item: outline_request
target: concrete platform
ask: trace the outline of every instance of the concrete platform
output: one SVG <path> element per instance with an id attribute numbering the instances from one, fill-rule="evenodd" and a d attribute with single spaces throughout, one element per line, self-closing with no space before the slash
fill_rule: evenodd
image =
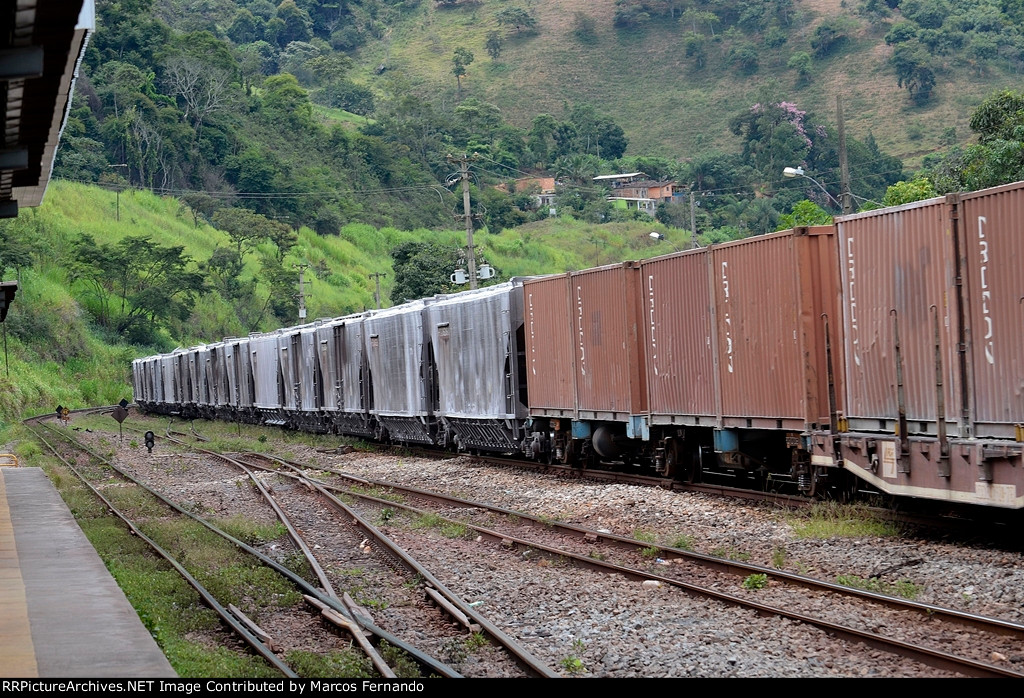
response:
<path id="1" fill-rule="evenodd" d="M 73 518 L 72 514 L 41 469 L 0 467 L 0 678 L 171 678 L 177 675 Z"/>

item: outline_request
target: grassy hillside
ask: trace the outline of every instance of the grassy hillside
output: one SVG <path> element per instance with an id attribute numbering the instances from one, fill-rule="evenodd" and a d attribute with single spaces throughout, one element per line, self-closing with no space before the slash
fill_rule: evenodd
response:
<path id="1" fill-rule="evenodd" d="M 52 411 L 58 404 L 72 408 L 112 403 L 131 397 L 130 362 L 135 357 L 222 338 L 224 334 L 244 334 L 229 304 L 214 292 L 200 297 L 190 318 L 165 330 L 158 346 L 125 345 L 96 324 L 88 311 L 94 295 L 87 285 L 72 282 L 73 241 L 82 234 L 92 235 L 98 243 L 114 243 L 127 236 L 147 235 L 159 246 L 183 246 L 187 255 L 197 262 L 207 261 L 217 247 L 231 245 L 227 235 L 202 223 L 196 228 L 191 212 L 174 197 L 159 197 L 147 191 L 125 191 L 119 196 L 101 188 L 54 180 L 41 207 L 22 211 L 18 218 L 5 224 L 7 234 L 32 246 L 32 263 L 17 274 L 9 268 L 3 280 L 18 279 L 21 285 L 6 322 L 10 374 L 0 369 L 0 443 L 11 424 L 24 416 Z M 404 241 L 441 241 L 454 247 L 465 244 L 464 232 L 408 231 L 349 224 L 338 237 L 321 237 L 306 228 L 300 229 L 297 242 L 285 258 L 285 265 L 306 264 L 308 318 L 331 317 L 374 307 L 372 272 L 384 272 L 382 292 L 385 308 L 394 279 L 389 252 Z M 480 257 L 496 267 L 502 278 L 550 273 L 672 252 L 672 243 L 652 241 L 646 233 L 655 228 L 679 245 L 686 244 L 685 233 L 656 224 L 630 223 L 596 225 L 570 220 L 552 219 L 495 235 L 482 232 L 475 237 Z M 258 273 L 257 252 L 245 256 L 247 277 Z M 259 329 L 270 330 L 280 325 L 269 316 Z M 255 292 L 259 299 L 271 293 L 262 282 Z"/>
<path id="2" fill-rule="evenodd" d="M 737 143 L 726 127 L 729 119 L 767 94 L 793 102 L 835 122 L 836 95 L 842 95 L 849 134 L 863 140 L 872 131 L 881 149 L 916 165 L 923 155 L 950 144 L 950 126 L 959 142 L 968 140 L 970 111 L 994 89 L 1016 87 L 1019 73 L 1006 60 L 993 60 L 980 67 L 947 58 L 938 68 L 932 100 L 916 107 L 887 62 L 893 51 L 883 40 L 888 28 L 901 19 L 898 10 L 884 23 L 874 25 L 853 11 L 857 3 L 840 0 L 797 0 L 790 15 L 789 40 L 775 49 L 765 46 L 760 35 L 708 34 L 708 64 L 699 69 L 685 53 L 684 40 L 691 27 L 677 20 L 658 18 L 637 29 L 614 28 L 615 0 L 557 0 L 515 3 L 510 0 L 485 0 L 446 7 L 425 1 L 396 20 L 386 40 L 367 43 L 356 56 L 365 81 L 379 89 L 395 78 L 421 84 L 424 93 L 445 94 L 450 103 L 457 98 L 451 58 L 455 47 L 466 47 L 476 55 L 463 80 L 463 96 L 475 96 L 498 105 L 506 119 L 522 127 L 540 112 L 563 115 L 565 103 L 588 102 L 611 115 L 631 139 L 627 155 L 659 154 L 685 159 L 713 147 L 732 152 Z M 825 59 L 815 59 L 807 80 L 786 65 L 794 52 L 810 51 L 814 30 L 824 19 L 847 15 L 853 27 L 846 43 Z M 528 9 L 537 19 L 536 32 L 519 34 L 496 23 L 495 13 L 514 4 Z M 729 49 L 742 40 L 754 45 L 760 63 L 756 73 L 747 75 L 728 61 Z M 487 34 L 496 29 L 507 39 L 498 60 L 492 61 L 484 48 Z M 581 39 L 575 13 L 584 13 L 593 20 L 593 34 Z M 377 76 L 373 69 L 386 61 L 390 69 Z"/>

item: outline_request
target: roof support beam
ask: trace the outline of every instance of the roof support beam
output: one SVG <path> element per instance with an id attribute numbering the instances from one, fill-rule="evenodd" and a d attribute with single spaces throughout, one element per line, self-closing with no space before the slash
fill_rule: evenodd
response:
<path id="1" fill-rule="evenodd" d="M 28 168 L 28 158 L 29 154 L 27 149 L 21 148 L 22 149 L 0 150 L 0 170 L 20 170 Z"/>
<path id="2" fill-rule="evenodd" d="M 29 46 L 24 47 L 0 49 L 0 80 L 10 80 L 40 77 L 43 73 L 43 64 L 44 50 L 42 46 Z"/>

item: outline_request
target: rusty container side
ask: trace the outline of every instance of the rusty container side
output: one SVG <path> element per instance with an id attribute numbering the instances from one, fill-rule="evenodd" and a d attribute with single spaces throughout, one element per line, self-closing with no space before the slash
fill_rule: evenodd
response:
<path id="1" fill-rule="evenodd" d="M 718 349 L 718 368 L 723 426 L 764 428 L 811 429 L 828 425 L 830 415 L 824 332 L 827 299 L 835 300 L 835 295 L 819 286 L 835 289 L 834 258 L 834 232 L 830 225 L 758 236 L 711 249 L 711 277 L 714 288 Z"/>
<path id="2" fill-rule="evenodd" d="M 847 395 L 845 410 L 851 429 L 892 433 L 898 430 L 901 408 L 907 420 L 907 434 L 937 434 L 940 374 L 947 434 L 958 434 L 961 382 L 956 351 L 959 328 L 956 281 L 956 252 L 953 239 L 951 209 L 942 197 L 838 219 L 843 305 L 845 378 Z M 936 350 L 936 327 L 940 342 Z"/>
<path id="3" fill-rule="evenodd" d="M 844 369 L 841 341 L 842 313 L 838 234 L 834 225 L 796 229 L 797 243 L 800 251 L 798 268 L 800 277 L 803 319 L 802 326 L 807 338 L 804 342 L 810 353 L 806 378 L 809 398 L 807 416 L 809 428 L 836 429 L 835 421 L 845 396 Z"/>
<path id="4" fill-rule="evenodd" d="M 717 416 L 712 338 L 711 286 L 708 280 L 709 250 L 705 248 L 643 261 L 641 265 L 641 275 L 644 339 L 650 414 L 652 423 L 711 424 Z"/>
<path id="5" fill-rule="evenodd" d="M 627 421 L 631 415 L 646 415 L 646 375 L 641 333 L 640 266 L 636 261 L 576 272 L 571 275 L 570 303 L 574 326 L 575 374 L 578 412 L 581 419 Z"/>
<path id="6" fill-rule="evenodd" d="M 1020 262 L 1024 259 L 1024 237 L 1021 233 L 1021 223 L 1024 219 L 1024 182 L 961 195 L 960 200 L 960 235 L 962 256 L 966 261 L 963 284 L 969 357 L 968 364 L 972 379 L 972 401 L 975 437 L 1014 438 L 1014 426 L 1024 422 L 1024 280 Z"/>
<path id="7" fill-rule="evenodd" d="M 531 416 L 575 416 L 575 390 L 573 374 L 573 324 L 569 301 L 570 275 L 562 274 L 523 281 L 526 374 Z"/>

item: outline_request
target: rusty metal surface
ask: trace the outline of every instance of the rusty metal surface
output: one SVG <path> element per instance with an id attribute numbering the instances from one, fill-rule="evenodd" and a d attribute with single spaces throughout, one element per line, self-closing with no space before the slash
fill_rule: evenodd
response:
<path id="1" fill-rule="evenodd" d="M 581 418 L 611 419 L 624 422 L 631 415 L 638 415 L 647 413 L 647 398 L 640 287 L 640 265 L 636 261 L 571 273 L 570 285 L 570 311 L 572 316 L 577 406 Z"/>
<path id="2" fill-rule="evenodd" d="M 532 415 L 558 414 L 571 417 L 576 411 L 573 366 L 573 326 L 569 300 L 569 274 L 560 275 L 525 280 L 523 285 L 527 384 Z"/>
<path id="3" fill-rule="evenodd" d="M 835 236 L 829 225 L 753 237 L 711 248 L 710 257 L 718 337 L 718 368 L 723 426 L 760 426 L 764 428 L 816 428 L 829 423 L 828 381 L 825 360 L 824 315 L 835 316 L 836 263 Z"/>
<path id="4" fill-rule="evenodd" d="M 840 266 L 843 289 L 843 317 L 846 391 L 845 412 L 853 429 L 893 433 L 898 428 L 902 410 L 905 414 L 907 434 L 936 434 L 939 400 L 938 375 L 942 376 L 945 426 L 951 436 L 959 432 L 961 384 L 956 354 L 959 329 L 955 280 L 956 252 L 954 248 L 950 209 L 945 199 L 938 198 L 837 219 L 840 242 Z M 939 347 L 936 351 L 936 324 Z"/>
<path id="5" fill-rule="evenodd" d="M 716 416 L 714 362 L 712 340 L 712 312 L 711 287 L 708 280 L 709 250 L 706 248 L 647 260 L 641 263 L 643 320 L 645 327 L 645 352 L 650 414 L 654 423 L 661 421 L 691 423 Z"/>
<path id="6" fill-rule="evenodd" d="M 1024 183 L 1017 183 L 960 196 L 960 211 L 962 256 L 966 261 L 964 272 L 965 307 L 969 358 L 968 363 L 972 381 L 972 403 L 975 436 L 1014 437 L 1014 425 L 1024 423 L 1024 281 L 1021 264 L 1024 259 L 1024 237 L 1021 233 L 1021 223 L 1024 219 Z"/>

